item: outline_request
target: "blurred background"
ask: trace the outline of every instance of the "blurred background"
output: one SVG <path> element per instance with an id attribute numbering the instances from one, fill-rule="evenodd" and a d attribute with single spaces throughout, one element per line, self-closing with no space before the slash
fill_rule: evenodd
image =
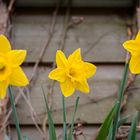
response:
<path id="1" fill-rule="evenodd" d="M 93 140 L 97 133 L 98 128 L 113 105 L 116 99 L 123 71 L 126 53 L 122 46 L 123 42 L 129 39 L 133 39 L 140 27 L 140 16 L 139 1 L 133 0 L 3 0 L 5 1 L 0 0 L 0 33 L 6 34 L 10 39 L 14 49 L 26 49 L 28 52 L 27 58 L 23 66 L 25 72 L 31 81 L 29 86 L 25 88 L 16 88 L 15 100 L 23 135 L 28 136 L 33 140 L 47 140 L 47 115 L 41 86 L 43 86 L 45 93 L 48 98 L 49 107 L 52 111 L 55 124 L 57 128 L 58 140 L 63 138 L 61 136 L 63 119 L 62 118 L 61 92 L 58 83 L 48 79 L 48 74 L 55 65 L 55 55 L 57 50 L 62 49 L 67 56 L 75 50 L 75 49 L 80 47 L 82 51 L 82 56 L 84 60 L 93 63 L 97 66 L 97 72 L 95 76 L 89 79 L 89 81 L 91 92 L 87 95 L 77 92 L 72 96 L 66 99 L 68 122 L 71 122 L 72 113 L 73 113 L 76 96 L 80 96 L 80 101 L 75 123 L 74 136 L 75 140 Z M 131 74 L 129 77 L 129 81 L 126 88 L 124 102 L 122 109 L 122 116 L 129 114 L 129 115 L 133 114 L 136 110 L 140 110 L 140 88 L 140 80 L 139 76 L 135 77 Z M 7 127 L 7 132 L 13 140 L 17 140 L 16 131 L 12 117 L 9 118 L 10 114 L 10 106 L 5 115 L 6 120 L 4 122 Z"/>

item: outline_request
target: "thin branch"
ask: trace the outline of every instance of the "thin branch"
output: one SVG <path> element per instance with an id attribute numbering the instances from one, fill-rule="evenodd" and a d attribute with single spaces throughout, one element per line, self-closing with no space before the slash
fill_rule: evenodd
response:
<path id="1" fill-rule="evenodd" d="M 58 8 L 56 8 L 56 10 L 53 15 L 53 18 L 50 31 L 49 33 L 49 37 L 47 41 L 45 46 L 42 48 L 38 58 L 36 62 L 35 63 L 33 70 L 33 72 L 31 76 L 30 81 L 31 85 L 28 87 L 21 89 L 20 90 L 21 93 L 25 92 L 23 91 L 28 91 L 27 88 L 28 88 L 32 89 L 31 88 L 32 83 L 34 83 L 35 76 L 37 71 L 38 66 L 44 55 L 45 51 L 51 40 L 53 36 L 54 29 L 56 21 L 57 11 L 58 13 Z M 23 98 L 24 98 L 27 103 L 28 101 L 27 105 L 30 107 L 31 111 L 31 115 L 33 122 L 34 120 L 35 125 L 41 134 L 41 135 L 45 135 L 43 133 L 36 122 L 34 116 L 37 116 L 35 112 L 31 109 L 33 109 L 31 106 L 31 105 L 28 100 L 26 99 L 28 98 L 25 99 L 25 95 L 24 97 L 23 95 L 24 94 L 18 94 L 15 99 L 15 105 L 17 104 L 19 99 L 20 99 L 21 95 L 23 96 Z M 3 126 L 0 130 L 0 134 L 2 132 L 7 125 L 7 122 L 12 112 L 12 111 L 11 107 L 8 113 L 5 118 L 4 123 L 3 121 Z M 8 14 L 7 18 L 9 18 L 9 16 L 12 10 L 11 7 L 13 6 L 14 2 L 14 0 L 11 0 L 11 1 L 8 7 Z"/>
<path id="2" fill-rule="evenodd" d="M 20 93 L 29 107 L 30 109 L 31 119 L 33 120 L 34 124 L 39 132 L 43 137 L 45 140 L 45 135 L 44 134 L 38 125 L 36 121 L 37 118 L 38 122 L 41 122 L 40 118 L 39 118 L 34 109 L 32 106 L 32 105 L 25 95 L 22 89 L 20 88 L 18 88 Z M 36 118 L 36 119 L 35 120 L 35 118 Z"/>
<path id="3" fill-rule="evenodd" d="M 42 59 L 48 46 L 49 46 L 49 42 L 50 43 L 54 33 L 55 24 L 56 24 L 57 15 L 59 8 L 59 6 L 57 6 L 55 11 L 54 11 L 51 25 L 49 32 L 48 38 L 45 45 L 41 50 L 38 58 L 34 66 L 30 81 L 30 83 L 35 83 L 33 81 L 35 77 L 38 66 Z"/>
<path id="4" fill-rule="evenodd" d="M 10 23 L 11 15 L 13 8 L 14 4 L 16 0 L 10 0 L 10 2 L 7 9 L 7 15 L 5 24 L 4 33 L 5 35 L 7 33 L 8 27 Z"/>
<path id="5" fill-rule="evenodd" d="M 60 42 L 60 44 L 58 48 L 58 49 L 63 50 L 64 50 L 65 45 L 65 41 L 67 34 L 69 27 L 68 29 L 69 25 L 69 19 L 70 13 L 71 5 L 68 5 L 68 6 L 65 16 L 64 27 L 63 36 Z M 52 107 L 52 97 L 55 83 L 56 82 L 51 80 L 49 84 L 49 88 L 48 92 L 49 90 L 48 95 L 48 103 L 50 110 Z M 46 115 L 43 120 L 42 124 L 44 132 L 45 130 L 46 132 L 46 126 L 48 118 L 47 115 Z M 56 65 L 55 60 L 53 63 L 52 69 L 54 69 Z M 69 1 L 70 3 L 70 0 Z"/>

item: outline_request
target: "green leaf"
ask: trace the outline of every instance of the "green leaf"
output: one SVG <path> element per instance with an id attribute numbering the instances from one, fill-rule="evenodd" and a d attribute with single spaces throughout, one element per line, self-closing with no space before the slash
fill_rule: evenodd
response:
<path id="1" fill-rule="evenodd" d="M 33 140 L 27 136 L 23 136 L 24 140 Z"/>
<path id="2" fill-rule="evenodd" d="M 62 94 L 62 100 L 63 114 L 63 140 L 67 140 L 67 134 L 66 121 L 66 109 L 64 96 Z"/>
<path id="3" fill-rule="evenodd" d="M 22 136 L 20 128 L 19 121 L 17 114 L 16 107 L 15 106 L 14 99 L 12 91 L 12 87 L 10 85 L 8 88 L 9 92 L 10 100 L 12 108 L 12 111 L 15 123 L 16 127 L 17 134 L 18 138 L 18 140 L 22 140 Z"/>
<path id="4" fill-rule="evenodd" d="M 129 62 L 126 62 L 125 64 L 124 71 L 121 83 L 118 94 L 119 94 L 118 97 L 119 95 L 119 100 L 118 98 L 119 103 L 116 113 L 115 119 L 114 120 L 113 131 L 113 135 L 112 140 L 113 140 L 117 139 L 115 138 L 117 130 L 119 125 L 118 124 L 120 118 L 120 114 L 121 104 L 124 96 L 123 96 L 126 84 L 128 75 L 129 66 Z"/>
<path id="5" fill-rule="evenodd" d="M 113 128 L 113 120 L 112 122 L 109 130 L 108 139 L 109 140 L 111 140 L 113 135 L 112 136 Z"/>
<path id="6" fill-rule="evenodd" d="M 119 102 L 117 101 L 107 116 L 104 121 L 97 136 L 96 139 L 97 140 L 105 140 L 108 134 L 113 120 L 116 113 L 117 107 L 118 109 Z"/>
<path id="7" fill-rule="evenodd" d="M 75 107 L 73 115 L 70 129 L 68 137 L 68 140 L 73 140 L 73 135 L 74 121 L 77 110 L 79 101 L 79 97 L 77 97 L 75 105 Z"/>
<path id="8" fill-rule="evenodd" d="M 62 133 L 63 137 L 63 140 L 67 140 L 67 131 L 66 122 L 63 122 L 63 135 Z"/>
<path id="9" fill-rule="evenodd" d="M 48 106 L 47 99 L 45 95 L 45 93 L 43 87 L 41 86 L 43 93 L 44 98 L 46 106 L 48 117 L 49 133 L 49 139 L 52 140 L 57 140 L 56 135 L 56 133 L 54 125 L 52 118 L 51 112 Z"/>
<path id="10" fill-rule="evenodd" d="M 136 131 L 138 120 L 138 110 L 134 115 L 132 121 L 129 134 L 128 136 L 128 140 L 136 140 Z"/>
<path id="11" fill-rule="evenodd" d="M 127 122 L 129 117 L 130 116 L 127 116 L 123 117 L 123 118 L 119 120 L 118 124 L 118 128 L 123 124 Z"/>

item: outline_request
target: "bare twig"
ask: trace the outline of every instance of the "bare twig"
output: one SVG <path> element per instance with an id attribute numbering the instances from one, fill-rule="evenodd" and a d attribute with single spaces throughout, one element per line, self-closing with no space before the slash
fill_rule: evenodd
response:
<path id="1" fill-rule="evenodd" d="M 75 24 L 71 23 L 73 24 L 69 24 L 69 20 L 71 7 L 72 0 L 69 0 L 68 3 L 69 3 L 67 9 L 65 16 L 64 27 L 62 39 L 61 38 L 60 44 L 58 48 L 58 49 L 63 50 L 64 50 L 66 37 L 67 35 L 67 33 L 70 27 L 73 27 L 71 26 Z M 49 84 L 48 100 L 49 108 L 52 108 L 52 97 L 55 83 L 56 82 L 51 80 Z M 47 115 L 46 115 L 44 119 L 42 125 L 45 132 L 46 130 L 46 126 L 48 118 Z M 52 69 L 54 69 L 56 65 L 55 60 L 53 63 Z"/>
<path id="2" fill-rule="evenodd" d="M 31 117 L 37 128 L 42 136 L 45 137 L 42 135 L 44 135 L 42 131 L 36 122 L 35 115 L 38 118 L 36 114 L 31 105 L 31 104 L 27 98 L 24 97 L 26 97 L 23 93 L 23 91 L 26 91 L 27 93 L 29 87 L 31 90 L 31 86 L 34 82 L 35 77 L 37 70 L 39 64 L 41 60 L 44 55 L 46 49 L 50 42 L 53 35 L 55 25 L 56 21 L 56 17 L 58 10 L 58 8 L 57 8 L 53 15 L 53 18 L 50 31 L 49 34 L 49 38 L 47 40 L 46 45 L 42 48 L 38 58 L 36 62 L 35 63 L 33 70 L 33 72 L 30 79 L 30 83 L 33 83 L 30 86 L 22 89 L 20 89 L 20 93 L 22 94 L 18 94 L 15 99 L 15 103 L 16 105 L 21 96 L 22 95 L 26 102 L 29 107 L 30 107 L 31 111 Z M 12 112 L 12 111 L 11 107 L 4 121 L 2 129 L 1 128 L 0 132 L 2 132 L 6 126 L 8 120 Z M 11 8 L 14 3 L 14 0 L 11 0 L 11 4 L 10 2 L 8 9 L 9 9 L 9 12 L 7 13 L 9 13 L 7 17 L 9 17 L 10 14 L 12 9 Z"/>
<path id="3" fill-rule="evenodd" d="M 120 134 L 119 132 L 116 136 L 116 139 L 119 140 L 123 140 L 123 139 L 128 137 L 129 132 L 130 128 L 130 126 L 121 126 L 120 129 L 122 130 Z M 137 130 L 135 131 L 140 132 L 140 126 L 137 126 Z"/>
<path id="4" fill-rule="evenodd" d="M 30 102 L 25 95 L 22 89 L 20 88 L 18 88 L 20 93 L 26 102 L 30 109 L 30 111 L 31 117 L 36 127 L 39 132 L 43 137 L 45 140 L 45 136 L 41 129 L 38 125 L 36 121 L 37 118 L 38 122 L 41 122 L 40 118 L 38 116 L 35 111 Z"/>
<path id="5" fill-rule="evenodd" d="M 6 34 L 6 33 L 8 30 L 8 28 L 10 24 L 10 20 L 11 12 L 13 8 L 13 5 L 15 1 L 13 0 L 11 0 L 7 9 L 6 13 L 6 17 L 2 19 L 4 20 L 3 21 L 2 25 L 0 25 L 2 28 L 0 30 L 0 34 Z M 0 101 L 0 111 L 1 109 L 0 116 L 0 129 L 2 129 L 3 127 L 3 122 L 5 119 L 6 114 L 7 110 L 7 106 L 8 98 L 6 97 L 5 99 Z M 5 135 L 6 131 L 7 130 L 3 129 L 2 133 L 0 133 L 0 139 L 3 140 L 4 140 Z M 1 7 L 4 6 L 3 1 L 0 1 L 0 5 Z M 0 9 L 3 10 L 3 9 L 4 8 Z"/>
<path id="6" fill-rule="evenodd" d="M 35 83 L 33 81 L 35 77 L 36 72 L 39 64 L 42 59 L 49 44 L 53 36 L 55 26 L 57 17 L 57 15 L 59 8 L 59 4 L 56 8 L 55 12 L 54 10 L 51 26 L 49 31 L 49 35 L 46 43 L 44 47 L 42 48 L 38 58 L 34 66 L 30 81 L 30 83 Z"/>
<path id="7" fill-rule="evenodd" d="M 13 8 L 14 4 L 16 0 L 10 0 L 10 2 L 7 9 L 7 14 L 6 21 L 4 27 L 5 27 L 4 30 L 4 34 L 6 34 L 8 30 L 10 23 L 11 15 Z"/>
<path id="8" fill-rule="evenodd" d="M 12 109 L 11 106 L 6 116 L 2 125 L 2 129 L 1 127 L 0 132 L 1 134 L 2 132 L 6 127 L 8 123 L 7 124 L 9 117 L 10 119 L 10 116 L 12 112 Z M 15 100 L 14 104 L 15 102 L 15 106 L 20 98 L 20 94 L 18 94 L 15 99 Z"/>

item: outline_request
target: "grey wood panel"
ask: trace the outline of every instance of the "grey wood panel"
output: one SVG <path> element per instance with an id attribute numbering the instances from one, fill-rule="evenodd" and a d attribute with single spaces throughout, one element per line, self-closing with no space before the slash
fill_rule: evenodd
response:
<path id="1" fill-rule="evenodd" d="M 91 15 L 89 16 L 85 15 L 72 15 L 78 17 L 84 17 L 84 22 L 70 29 L 67 34 L 66 43 L 64 51 L 68 55 L 73 51 L 79 47 L 82 49 L 83 57 L 88 61 L 105 63 L 112 62 L 124 62 L 125 55 L 125 51 L 122 46 L 122 44 L 127 38 L 127 29 L 126 25 L 129 18 L 118 16 L 120 15 Z M 45 44 L 47 39 L 50 26 L 51 16 L 43 15 L 16 15 L 13 19 L 13 44 L 14 48 L 19 49 L 27 49 L 28 53 L 26 62 L 34 62 L 37 60 L 39 53 L 41 49 Z M 63 16 L 58 16 L 57 23 L 55 28 L 55 32 L 52 40 L 48 47 L 42 60 L 42 62 L 53 62 L 55 58 L 55 54 L 59 46 L 63 36 L 64 18 Z"/>
<path id="2" fill-rule="evenodd" d="M 83 131 L 83 135 L 81 135 L 77 136 L 77 140 L 85 140 L 86 137 L 86 140 L 91 140 L 91 138 L 93 138 L 95 136 L 98 129 L 98 127 L 94 126 L 89 127 L 91 126 L 84 127 L 86 126 L 83 127 L 80 129 L 82 133 Z M 33 140 L 43 140 L 41 136 L 34 126 L 29 126 L 31 127 L 27 126 L 22 126 L 22 133 L 24 136 L 28 136 Z M 62 138 L 62 127 L 56 127 L 56 131 L 58 140 L 61 140 Z M 14 140 L 18 140 L 17 138 L 16 129 L 13 127 L 11 127 L 11 138 Z"/>
<path id="3" fill-rule="evenodd" d="M 73 6 L 76 7 L 128 7 L 133 6 L 134 1 L 132 0 L 116 0 L 118 1 L 112 0 L 97 0 L 99 1 L 95 0 L 73 0 Z M 56 6 L 56 5 L 58 2 L 58 0 L 32 0 L 24 1 L 26 0 L 17 0 L 17 1 L 16 5 L 18 6 L 27 7 L 31 6 L 32 7 L 34 6 L 39 7 L 44 6 L 42 7 L 46 6 L 48 7 L 51 6 Z M 62 0 L 64 1 L 63 5 L 66 6 L 67 0 Z"/>
<path id="4" fill-rule="evenodd" d="M 80 127 L 81 134 L 84 134 L 82 135 L 77 135 L 77 140 L 90 140 L 94 139 L 97 133 L 98 129 L 98 127 L 93 125 L 94 126 L 83 126 L 81 129 Z M 23 135 L 28 136 L 33 140 L 43 140 L 39 133 L 38 132 L 35 127 L 31 126 L 32 127 L 26 126 L 22 126 L 22 131 Z M 56 131 L 58 140 L 61 140 L 62 139 L 61 135 L 62 137 L 62 127 L 56 127 Z M 17 137 L 16 131 L 14 127 L 12 127 L 11 138 L 12 136 L 13 140 L 18 140 Z M 140 140 L 140 133 L 137 133 L 137 140 Z"/>
<path id="5" fill-rule="evenodd" d="M 110 66 L 112 65 L 98 65 L 98 70 L 94 78 L 89 79 L 89 82 L 91 90 L 89 94 L 86 95 L 82 93 L 80 93 L 76 91 L 74 95 L 68 98 L 66 98 L 68 122 L 70 123 L 73 110 L 75 99 L 76 101 L 76 96 L 80 96 L 80 101 L 76 119 L 80 119 L 88 124 L 93 124 L 102 123 L 102 122 L 109 111 L 113 105 L 117 97 L 117 93 L 119 88 L 121 78 L 123 70 L 123 66 L 119 65 L 115 66 L 116 65 Z M 45 102 L 44 101 L 42 92 L 41 85 L 43 85 L 46 95 L 47 95 L 49 91 L 48 90 L 49 82 L 47 77 L 50 70 L 46 67 L 40 67 L 38 74 L 38 78 L 30 94 L 31 98 L 31 102 L 33 106 L 42 121 L 45 118 L 46 114 Z M 57 125 L 62 123 L 62 113 L 61 96 L 61 92 L 58 83 L 56 83 L 54 87 L 54 91 L 51 95 L 52 103 L 51 101 L 52 106 L 52 110 L 54 121 Z M 140 106 L 139 100 L 140 96 L 139 92 L 140 90 L 132 89 L 131 88 L 130 94 L 130 98 L 123 113 L 123 115 L 133 114 Z M 18 112 L 21 125 L 22 124 L 33 124 L 33 123 L 30 117 L 29 108 L 23 99 L 21 99 L 17 107 Z M 25 67 L 25 72 L 29 75 L 31 75 L 32 70 L 30 69 L 32 68 L 27 67 L 26 69 Z M 138 86 L 140 81 L 138 77 L 136 84 L 134 88 L 137 84 Z"/>
<path id="6" fill-rule="evenodd" d="M 3 34 L 4 33 L 6 29 L 5 30 L 6 26 L 7 14 L 7 10 L 6 5 L 1 2 L 0 7 L 0 34 Z"/>

